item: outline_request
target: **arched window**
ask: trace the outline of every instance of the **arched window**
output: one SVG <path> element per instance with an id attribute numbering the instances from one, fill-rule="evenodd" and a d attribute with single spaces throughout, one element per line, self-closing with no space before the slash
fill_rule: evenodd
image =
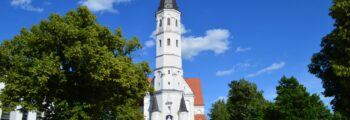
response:
<path id="1" fill-rule="evenodd" d="M 26 110 L 25 109 L 23 113 L 22 111 L 22 120 L 27 120 L 28 116 L 28 111 Z"/>
<path id="2" fill-rule="evenodd" d="M 167 24 L 170 26 L 171 25 L 171 21 L 169 17 L 167 20 Z"/>
<path id="3" fill-rule="evenodd" d="M 178 40 L 176 40 L 176 47 L 178 47 Z"/>
<path id="4" fill-rule="evenodd" d="M 159 42 L 159 46 L 162 47 L 162 43 L 160 39 Z"/>
<path id="5" fill-rule="evenodd" d="M 171 43 L 170 39 L 167 39 L 167 45 L 170 46 L 171 44 Z"/>
<path id="6" fill-rule="evenodd" d="M 166 120 L 173 120 L 173 116 L 171 115 L 167 115 L 166 118 Z M 169 109 L 168 107 L 169 111 L 169 113 L 171 113 L 171 109 L 169 105 Z"/>
<path id="7" fill-rule="evenodd" d="M 176 20 L 176 27 L 178 27 L 178 20 Z"/>
<path id="8" fill-rule="evenodd" d="M 162 23 L 164 23 L 162 21 L 164 20 L 160 19 L 159 22 L 159 26 L 162 27 Z"/>
<path id="9" fill-rule="evenodd" d="M 170 70 L 168 70 L 168 74 L 170 74 Z"/>
<path id="10" fill-rule="evenodd" d="M 162 75 L 161 71 L 158 71 L 159 76 L 163 76 Z"/>

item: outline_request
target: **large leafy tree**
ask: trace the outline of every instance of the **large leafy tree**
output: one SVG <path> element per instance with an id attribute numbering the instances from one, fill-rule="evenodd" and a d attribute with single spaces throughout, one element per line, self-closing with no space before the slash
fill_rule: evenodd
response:
<path id="1" fill-rule="evenodd" d="M 70 119 L 89 119 L 93 120 L 100 119 L 126 119 L 131 120 L 142 119 L 142 116 L 138 110 L 138 104 L 142 99 L 150 88 L 146 77 L 151 72 L 146 62 L 135 64 L 132 59 L 133 52 L 141 48 L 138 38 L 134 38 L 130 40 L 126 40 L 122 35 L 121 28 L 112 33 L 108 28 L 101 25 L 96 22 L 96 16 L 91 13 L 86 7 L 80 7 L 75 11 L 71 11 L 63 16 L 56 14 L 52 14 L 48 20 L 43 20 L 38 24 L 34 25 L 29 29 L 22 29 L 19 35 L 15 36 L 12 40 L 4 41 L 0 47 L 0 82 L 4 82 L 5 86 L 0 95 L 1 107 L 6 110 L 13 110 L 19 105 L 23 109 L 44 112 L 46 119 L 59 119 L 63 120 Z"/>
<path id="2" fill-rule="evenodd" d="M 272 102 L 268 102 L 266 106 L 267 106 L 264 112 L 264 120 L 278 120 L 281 118 L 277 115 L 279 115 L 279 112 L 276 105 L 274 105 L 276 104 Z"/>
<path id="3" fill-rule="evenodd" d="M 210 116 L 210 120 L 229 120 L 229 113 L 228 113 L 225 101 L 222 99 L 219 100 L 214 103 L 213 103 L 210 113 L 208 115 Z"/>
<path id="4" fill-rule="evenodd" d="M 266 106 L 266 100 L 263 98 L 262 91 L 258 91 L 256 85 L 247 81 L 248 80 L 241 79 L 243 80 L 236 81 L 232 81 L 229 85 L 230 89 L 228 97 L 227 106 L 230 116 L 230 120 L 260 120 L 264 118 L 264 110 Z"/>
<path id="5" fill-rule="evenodd" d="M 275 118 L 273 119 L 286 120 L 324 120 L 329 119 L 331 118 L 331 114 L 330 112 L 323 103 L 320 99 L 318 95 L 314 94 L 311 95 L 307 92 L 305 87 L 298 82 L 296 78 L 292 77 L 288 78 L 284 76 L 279 82 L 279 85 L 276 87 L 277 91 L 277 96 L 275 100 L 274 110 L 272 110 L 273 114 L 268 116 Z"/>
<path id="6" fill-rule="evenodd" d="M 309 66 L 309 71 L 313 74 L 322 79 L 323 83 L 323 87 L 325 88 L 324 95 L 327 97 L 334 97 L 331 103 L 335 111 L 340 113 L 345 116 L 350 117 L 350 0 L 333 0 L 333 5 L 330 9 L 330 16 L 335 19 L 334 30 L 329 34 L 322 39 L 321 45 L 322 49 L 318 53 L 314 54 L 312 58 L 312 62 Z"/>

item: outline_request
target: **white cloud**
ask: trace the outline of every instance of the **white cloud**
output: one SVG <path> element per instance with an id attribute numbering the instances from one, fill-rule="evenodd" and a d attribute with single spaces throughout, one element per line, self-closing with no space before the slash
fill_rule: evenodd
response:
<path id="1" fill-rule="evenodd" d="M 184 36 L 184 34 L 189 33 L 192 31 L 186 28 L 183 24 L 181 24 L 182 38 L 182 54 L 184 59 L 191 60 L 193 59 L 193 57 L 197 56 L 202 52 L 208 51 L 212 51 L 216 54 L 221 54 L 225 52 L 229 49 L 229 41 L 230 33 L 228 30 L 224 29 L 215 29 L 207 30 L 205 36 L 193 37 L 195 36 Z M 153 44 L 156 37 L 156 30 L 154 30 L 150 36 L 151 39 L 153 39 Z M 150 41 L 146 41 L 145 45 L 145 47 L 147 43 L 151 45 L 152 44 Z M 149 46 L 152 47 L 154 46 Z"/>
<path id="2" fill-rule="evenodd" d="M 243 70 L 244 70 L 252 66 L 249 62 L 249 60 L 245 61 L 247 62 L 237 64 L 236 66 L 242 69 Z"/>
<path id="3" fill-rule="evenodd" d="M 97 12 L 101 12 L 105 11 L 114 13 L 118 13 L 118 10 L 115 9 L 114 6 L 115 5 L 122 3 L 127 3 L 132 1 L 130 0 L 80 0 L 79 4 L 85 6 L 86 6 L 92 11 Z"/>
<path id="4" fill-rule="evenodd" d="M 181 33 L 184 34 L 188 33 L 192 30 L 186 29 L 186 28 L 182 23 L 181 25 Z"/>
<path id="5" fill-rule="evenodd" d="M 36 12 L 43 12 L 44 9 L 42 8 L 40 8 L 32 6 L 32 1 L 30 0 L 12 0 L 11 2 L 11 6 L 18 7 L 24 10 Z"/>
<path id="6" fill-rule="evenodd" d="M 155 46 L 155 44 L 154 40 L 149 40 L 145 42 L 145 47 L 148 48 Z"/>
<path id="7" fill-rule="evenodd" d="M 232 69 L 224 70 L 220 70 L 216 72 L 216 75 L 219 76 L 224 76 L 232 74 L 234 72 L 234 68 L 230 68 Z"/>
<path id="8" fill-rule="evenodd" d="M 149 37 L 152 38 L 150 40 L 146 41 L 144 45 L 146 48 L 150 48 L 155 46 L 156 44 L 155 45 L 156 36 L 156 32 L 158 31 L 154 30 Z"/>
<path id="9" fill-rule="evenodd" d="M 155 29 L 149 37 L 155 40 L 156 39 L 156 35 L 157 31 Z"/>
<path id="10" fill-rule="evenodd" d="M 250 74 L 246 77 L 255 77 L 261 74 L 277 70 L 282 68 L 287 64 L 285 62 L 282 62 L 278 63 L 274 63 L 270 66 L 260 70 L 258 72 L 251 74 Z"/>
<path id="11" fill-rule="evenodd" d="M 252 48 L 247 48 L 237 47 L 235 51 L 237 53 L 250 51 L 251 49 Z"/>
<path id="12" fill-rule="evenodd" d="M 226 70 L 220 70 L 216 72 L 216 76 L 225 76 L 230 75 L 236 71 L 243 71 L 252 66 L 251 65 L 247 60 L 245 63 L 240 63 L 235 65 L 231 68 Z"/>
<path id="13" fill-rule="evenodd" d="M 193 59 L 193 57 L 197 56 L 202 52 L 208 51 L 212 51 L 216 54 L 221 54 L 225 52 L 229 49 L 229 41 L 230 33 L 228 30 L 224 29 L 212 29 L 207 31 L 205 35 L 205 36 L 196 37 L 192 36 L 187 36 L 189 37 L 183 36 L 182 41 L 182 52 L 184 59 L 189 59 L 189 60 Z"/>

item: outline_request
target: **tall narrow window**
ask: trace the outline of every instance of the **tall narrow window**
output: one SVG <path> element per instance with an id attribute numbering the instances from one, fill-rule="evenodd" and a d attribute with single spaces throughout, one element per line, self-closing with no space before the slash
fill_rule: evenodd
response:
<path id="1" fill-rule="evenodd" d="M 159 42 L 159 46 L 162 47 L 162 43 L 160 39 Z"/>
<path id="2" fill-rule="evenodd" d="M 167 45 L 170 46 L 171 44 L 171 42 L 169 38 L 167 41 Z"/>
<path id="3" fill-rule="evenodd" d="M 171 25 L 171 21 L 169 17 L 167 20 L 167 24 L 170 26 Z"/>
<path id="4" fill-rule="evenodd" d="M 176 20 L 176 27 L 178 27 L 178 20 Z"/>
<path id="5" fill-rule="evenodd" d="M 159 26 L 162 27 L 162 21 L 164 20 L 160 19 L 159 22 Z"/>
<path id="6" fill-rule="evenodd" d="M 170 74 L 170 70 L 168 70 L 168 74 Z"/>
<path id="7" fill-rule="evenodd" d="M 25 109 L 23 113 L 22 111 L 22 120 L 27 120 L 28 116 L 28 111 L 26 110 Z"/>
<path id="8" fill-rule="evenodd" d="M 176 40 L 176 47 L 178 47 L 178 40 Z"/>

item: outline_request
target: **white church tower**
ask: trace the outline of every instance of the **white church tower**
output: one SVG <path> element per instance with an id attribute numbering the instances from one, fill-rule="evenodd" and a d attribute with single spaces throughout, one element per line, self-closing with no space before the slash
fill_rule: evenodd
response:
<path id="1" fill-rule="evenodd" d="M 156 34 L 156 67 L 154 71 L 154 78 L 150 80 L 151 84 L 154 88 L 155 92 L 145 97 L 142 110 L 144 114 L 145 120 L 195 120 L 195 110 L 202 112 L 202 116 L 204 116 L 204 105 L 199 107 L 195 107 L 195 95 L 193 89 L 183 77 L 182 61 L 181 52 L 181 13 L 179 10 L 175 0 L 161 0 L 160 5 L 156 14 L 157 27 Z M 203 99 L 201 93 L 200 85 L 193 84 L 193 86 L 199 86 L 201 98 L 199 99 Z M 192 83 L 196 82 L 190 81 Z M 199 82 L 196 83 L 200 84 Z"/>

